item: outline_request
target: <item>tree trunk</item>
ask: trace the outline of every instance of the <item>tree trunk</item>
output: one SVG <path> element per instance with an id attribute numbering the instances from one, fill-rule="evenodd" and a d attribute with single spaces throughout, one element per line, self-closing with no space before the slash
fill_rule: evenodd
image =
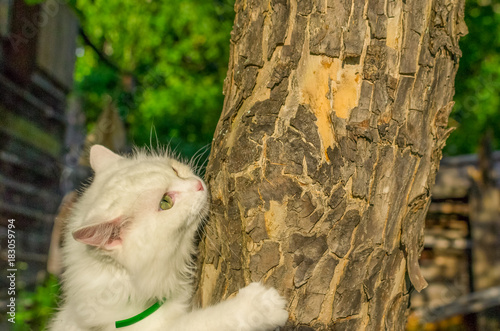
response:
<path id="1" fill-rule="evenodd" d="M 412 282 L 417 291 L 427 286 L 417 265 L 423 239 L 424 218 L 430 202 L 430 191 L 441 156 L 441 150 L 450 131 L 447 126 L 454 90 L 454 81 L 460 55 L 458 40 L 466 31 L 463 15 L 464 0 L 288 0 L 252 1 L 237 0 L 228 73 L 224 88 L 225 104 L 215 135 L 207 173 L 212 199 L 211 214 L 200 247 L 198 300 L 204 306 L 229 296 L 249 282 L 260 281 L 277 288 L 289 301 L 290 318 L 285 330 L 330 330 L 403 330 Z"/>

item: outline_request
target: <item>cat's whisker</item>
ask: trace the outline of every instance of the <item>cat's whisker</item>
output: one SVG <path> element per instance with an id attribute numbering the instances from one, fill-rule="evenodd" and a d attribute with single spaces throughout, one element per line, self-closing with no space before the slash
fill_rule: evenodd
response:
<path id="1" fill-rule="evenodd" d="M 149 151 L 151 154 L 154 150 L 152 141 L 153 135 L 153 131 L 156 139 L 156 150 L 159 150 L 160 148 L 159 140 L 158 138 L 156 129 L 153 123 L 151 124 L 150 133 L 150 142 Z"/>
<path id="2" fill-rule="evenodd" d="M 206 224 L 209 220 L 204 220 L 204 223 L 201 229 L 202 232 L 203 230 L 203 235 L 204 235 L 201 239 L 206 238 L 213 248 L 219 255 L 219 256 L 223 256 L 221 251 L 218 247 L 222 249 L 222 245 L 216 245 L 212 238 L 217 238 L 217 236 L 215 232 L 216 230 Z M 225 245 L 230 253 L 232 254 L 230 255 L 238 255 L 229 245 Z M 209 232 L 212 231 L 211 233 Z"/>
<path id="3" fill-rule="evenodd" d="M 203 226 L 197 230 L 202 232 L 200 235 L 200 240 L 205 240 L 209 243 L 213 250 L 215 250 L 219 256 L 222 256 L 222 253 L 216 244 L 214 240 L 212 240 L 212 236 L 208 233 L 208 229 Z"/>
<path id="4" fill-rule="evenodd" d="M 156 129 L 155 129 L 156 145 L 157 150 L 160 151 L 161 151 L 160 147 L 160 143 L 157 135 Z"/>
<path id="5" fill-rule="evenodd" d="M 197 163 L 197 159 L 201 157 L 205 154 L 208 149 L 210 145 L 208 144 L 201 147 L 201 148 L 196 151 L 190 160 L 188 164 L 188 165 L 193 166 L 195 166 Z"/>
<path id="6" fill-rule="evenodd" d="M 199 149 L 191 158 L 188 163 L 189 166 L 194 169 L 195 173 L 199 175 L 200 176 L 202 176 L 202 170 L 204 170 L 203 166 L 208 159 L 209 158 L 204 156 L 210 151 L 210 145 L 208 144 Z M 199 163 L 202 159 L 204 160 L 202 165 L 200 167 Z"/>
<path id="7" fill-rule="evenodd" d="M 197 171 L 204 170 L 205 170 L 207 165 L 209 161 L 209 160 L 208 156 L 199 167 L 199 170 Z M 203 176 L 205 175 L 203 172 Z M 201 172 L 200 175 L 202 175 Z"/>

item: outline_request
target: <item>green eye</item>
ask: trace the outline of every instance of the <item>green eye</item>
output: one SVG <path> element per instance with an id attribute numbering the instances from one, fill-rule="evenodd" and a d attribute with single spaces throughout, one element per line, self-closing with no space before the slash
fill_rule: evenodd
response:
<path id="1" fill-rule="evenodd" d="M 160 210 L 167 210 L 173 207 L 173 201 L 171 197 L 169 195 L 165 194 L 160 202 L 159 207 Z"/>

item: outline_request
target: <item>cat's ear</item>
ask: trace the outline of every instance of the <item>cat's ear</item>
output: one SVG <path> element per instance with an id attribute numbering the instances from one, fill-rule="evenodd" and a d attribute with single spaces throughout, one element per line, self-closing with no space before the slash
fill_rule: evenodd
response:
<path id="1" fill-rule="evenodd" d="M 111 221 L 88 226 L 75 230 L 72 234 L 74 239 L 82 243 L 89 245 L 110 250 L 121 246 L 122 240 L 122 231 L 123 223 L 122 218 L 118 218 Z"/>
<path id="2" fill-rule="evenodd" d="M 94 172 L 98 172 L 102 169 L 106 168 L 111 164 L 122 158 L 120 155 L 116 154 L 102 145 L 93 145 L 90 150 L 90 164 Z"/>

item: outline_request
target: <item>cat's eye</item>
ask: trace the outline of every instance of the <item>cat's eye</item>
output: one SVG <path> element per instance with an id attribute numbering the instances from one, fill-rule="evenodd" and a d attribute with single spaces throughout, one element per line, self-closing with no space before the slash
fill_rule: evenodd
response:
<path id="1" fill-rule="evenodd" d="M 159 210 L 167 210 L 171 208 L 172 208 L 174 203 L 172 198 L 167 194 L 166 194 L 164 195 L 163 195 L 162 199 L 159 204 Z"/>
<path id="2" fill-rule="evenodd" d="M 172 167 L 172 169 L 177 176 L 179 176 L 179 174 L 176 168 Z"/>

